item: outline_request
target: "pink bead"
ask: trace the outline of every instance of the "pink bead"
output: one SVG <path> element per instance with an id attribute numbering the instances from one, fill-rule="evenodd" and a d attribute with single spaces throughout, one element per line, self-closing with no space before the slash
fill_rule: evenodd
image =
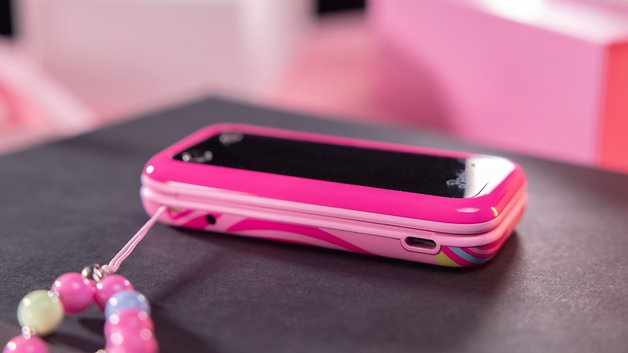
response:
<path id="1" fill-rule="evenodd" d="M 154 330 L 153 322 L 149 315 L 144 311 L 133 308 L 125 309 L 115 314 L 110 315 L 106 321 L 104 331 L 106 340 L 109 341 L 112 334 L 117 333 L 136 334 L 145 329 L 152 331 Z"/>
<path id="2" fill-rule="evenodd" d="M 114 275 L 105 276 L 96 286 L 97 289 L 95 298 L 97 304 L 102 311 L 104 309 L 109 298 L 118 292 L 126 290 L 130 290 L 134 289 L 132 285 L 125 277 L 118 275 Z"/>
<path id="3" fill-rule="evenodd" d="M 48 353 L 47 348 L 43 340 L 35 336 L 31 336 L 30 338 L 26 338 L 22 336 L 16 336 L 10 341 L 6 345 L 2 353 Z"/>
<path id="4" fill-rule="evenodd" d="M 73 314 L 78 313 L 88 308 L 94 300 L 96 289 L 93 283 L 84 278 L 78 273 L 70 272 L 72 273 L 66 273 L 57 278 L 53 284 L 50 290 L 58 293 L 66 313 Z"/>
<path id="5" fill-rule="evenodd" d="M 136 332 L 126 332 L 124 331 L 112 333 L 111 336 L 107 338 L 106 353 L 158 353 L 158 345 L 152 330 L 146 328 Z"/>

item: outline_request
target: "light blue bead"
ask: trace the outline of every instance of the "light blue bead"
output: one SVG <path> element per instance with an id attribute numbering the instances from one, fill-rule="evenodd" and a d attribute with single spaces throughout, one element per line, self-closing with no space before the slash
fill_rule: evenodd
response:
<path id="1" fill-rule="evenodd" d="M 140 293 L 136 291 L 130 290 L 121 291 L 113 295 L 108 301 L 105 308 L 105 317 L 109 319 L 109 316 L 119 312 L 125 309 L 131 308 L 146 312 L 148 314 L 150 314 L 150 306 L 145 296 Z"/>

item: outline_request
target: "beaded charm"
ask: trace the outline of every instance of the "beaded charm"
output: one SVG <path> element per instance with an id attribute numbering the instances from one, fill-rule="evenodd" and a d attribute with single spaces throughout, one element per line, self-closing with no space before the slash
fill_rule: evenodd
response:
<path id="1" fill-rule="evenodd" d="M 2 353 L 48 353 L 45 343 L 41 338 L 54 332 L 61 323 L 65 314 L 76 314 L 85 310 L 95 302 L 104 313 L 106 318 L 104 332 L 106 340 L 106 349 L 98 351 L 104 353 L 158 353 L 158 346 L 154 331 L 154 326 L 150 316 L 150 306 L 145 296 L 135 290 L 129 280 L 122 276 L 115 274 L 122 262 L 126 259 L 156 221 L 165 210 L 163 205 L 106 266 L 93 265 L 85 267 L 80 273 L 71 272 L 62 275 L 55 280 L 49 290 L 36 290 L 27 294 L 20 302 L 17 311 L 18 321 L 22 328 L 22 335 L 16 336 L 6 344 Z"/>
<path id="2" fill-rule="evenodd" d="M 97 290 L 96 295 L 96 302 L 100 309 L 104 310 L 107 303 L 110 298 L 116 293 L 121 291 L 132 290 L 133 287 L 129 281 L 125 278 L 119 275 L 106 276 L 101 282 L 96 285 Z"/>
<path id="3" fill-rule="evenodd" d="M 48 351 L 43 340 L 35 336 L 31 336 L 27 334 L 22 335 L 14 337 L 11 341 L 8 342 L 3 351 L 3 353 L 48 353 Z"/>
<path id="4" fill-rule="evenodd" d="M 66 273 L 55 280 L 50 291 L 58 293 L 64 309 L 65 313 L 70 314 L 75 314 L 83 311 L 93 303 L 96 290 L 92 280 L 85 278 L 80 273 Z"/>
<path id="5" fill-rule="evenodd" d="M 21 326 L 30 329 L 35 334 L 42 336 L 48 335 L 56 329 L 63 319 L 64 311 L 62 304 L 57 293 L 45 290 L 37 290 L 28 294 L 20 301 L 17 312 L 18 320 Z"/>
<path id="6" fill-rule="evenodd" d="M 109 316 L 125 309 L 134 308 L 145 312 L 150 315 L 150 306 L 146 298 L 140 293 L 135 291 L 129 290 L 120 291 L 113 295 L 108 301 L 105 310 L 105 317 L 109 319 Z"/>
<path id="7" fill-rule="evenodd" d="M 106 353 L 156 353 L 158 349 L 153 330 L 153 323 L 149 315 L 151 306 L 142 294 L 133 290 L 130 281 L 119 275 L 106 276 L 96 284 L 93 279 L 88 279 L 77 273 L 66 273 L 58 278 L 53 284 L 50 291 L 44 290 L 36 290 L 26 295 L 21 301 L 18 307 L 18 320 L 23 329 L 24 335 L 13 338 L 6 346 L 3 353 L 47 353 L 48 351 L 40 338 L 51 333 L 59 326 L 65 313 L 72 314 L 78 313 L 86 309 L 93 303 L 103 304 L 106 315 L 105 334 L 107 344 Z"/>

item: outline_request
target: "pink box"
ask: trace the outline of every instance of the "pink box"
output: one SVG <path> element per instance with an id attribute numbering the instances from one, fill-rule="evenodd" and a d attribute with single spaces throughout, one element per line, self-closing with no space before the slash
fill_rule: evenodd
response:
<path id="1" fill-rule="evenodd" d="M 61 85 L 44 72 L 20 46 L 8 41 L 0 41 L 0 154 L 15 149 L 55 136 L 78 134 L 96 126 L 95 112 L 78 100 Z"/>
<path id="2" fill-rule="evenodd" d="M 416 121 L 485 143 L 528 153 L 585 164 L 593 164 L 628 171 L 628 104 L 628 6 L 608 1 L 585 1 L 531 0 L 512 2 L 497 0 L 404 0 L 394 1 L 372 0 L 369 12 L 370 22 L 378 44 L 375 78 L 377 100 Z"/>
<path id="3" fill-rule="evenodd" d="M 301 38 L 308 30 L 311 20 L 309 0 L 222 0 L 218 1 L 180 0 L 145 0 L 123 1 L 95 0 L 23 0 L 18 3 L 20 30 L 19 40 L 41 68 L 97 113 L 103 122 L 120 117 L 135 115 L 205 95 L 209 92 L 255 99 L 274 83 L 298 46 Z"/>

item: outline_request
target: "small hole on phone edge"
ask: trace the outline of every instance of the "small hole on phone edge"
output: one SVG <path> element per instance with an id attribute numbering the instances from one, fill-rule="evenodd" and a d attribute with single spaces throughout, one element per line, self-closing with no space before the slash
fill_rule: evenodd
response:
<path id="1" fill-rule="evenodd" d="M 210 215 L 206 215 L 205 219 L 207 224 L 214 225 L 216 224 L 216 218 L 214 216 Z"/>
<path id="2" fill-rule="evenodd" d="M 412 237 L 408 237 L 404 240 L 408 246 L 419 248 L 419 249 L 432 250 L 436 248 L 436 243 L 432 240 L 420 238 Z"/>

